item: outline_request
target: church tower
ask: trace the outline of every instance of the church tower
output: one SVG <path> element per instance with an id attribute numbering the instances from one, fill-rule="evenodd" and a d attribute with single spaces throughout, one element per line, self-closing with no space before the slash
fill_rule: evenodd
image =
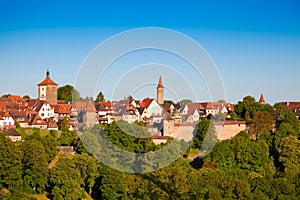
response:
<path id="1" fill-rule="evenodd" d="M 259 100 L 259 103 L 264 104 L 265 104 L 265 101 L 263 93 L 262 93 Z"/>
<path id="2" fill-rule="evenodd" d="M 160 75 L 159 82 L 157 88 L 157 100 L 159 104 L 164 104 L 164 87 L 162 82 L 162 78 Z"/>
<path id="3" fill-rule="evenodd" d="M 51 105 L 57 105 L 57 92 L 58 84 L 56 84 L 50 77 L 50 73 L 48 69 L 46 73 L 46 78 L 40 83 L 38 85 L 38 99 L 41 100 L 45 100 Z"/>

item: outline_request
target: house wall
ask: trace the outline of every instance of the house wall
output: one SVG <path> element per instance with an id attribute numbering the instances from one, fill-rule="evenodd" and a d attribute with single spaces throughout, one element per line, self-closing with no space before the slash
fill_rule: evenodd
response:
<path id="1" fill-rule="evenodd" d="M 43 105 L 39 112 L 39 116 L 43 119 L 45 119 L 49 118 L 54 117 L 54 108 L 51 108 L 50 104 L 43 104 Z"/>
<path id="2" fill-rule="evenodd" d="M 174 137 L 174 120 L 164 120 L 163 124 L 164 123 L 163 135 L 166 136 Z"/>
<path id="3" fill-rule="evenodd" d="M 155 116 L 161 115 L 163 114 L 163 110 L 159 104 L 154 100 L 152 102 L 147 109 L 149 116 L 153 116 L 157 115 Z"/>

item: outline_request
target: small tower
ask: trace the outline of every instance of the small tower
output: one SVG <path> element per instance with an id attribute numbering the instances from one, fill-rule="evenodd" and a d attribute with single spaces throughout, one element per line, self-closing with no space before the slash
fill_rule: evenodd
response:
<path id="1" fill-rule="evenodd" d="M 265 101 L 263 93 L 262 93 L 259 100 L 259 103 L 264 104 L 265 104 Z"/>
<path id="2" fill-rule="evenodd" d="M 48 69 L 47 68 L 46 77 L 42 82 L 38 84 L 38 99 L 41 100 L 45 100 L 51 105 L 57 105 L 57 92 L 58 84 L 55 83 L 50 77 L 50 73 Z"/>
<path id="3" fill-rule="evenodd" d="M 164 104 L 164 87 L 162 82 L 162 78 L 160 75 L 159 82 L 157 88 L 157 100 L 159 104 Z"/>

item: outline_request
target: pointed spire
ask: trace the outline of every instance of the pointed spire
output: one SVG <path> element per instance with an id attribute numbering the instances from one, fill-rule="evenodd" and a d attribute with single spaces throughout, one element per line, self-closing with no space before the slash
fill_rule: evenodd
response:
<path id="1" fill-rule="evenodd" d="M 262 92 L 259 100 L 259 103 L 264 104 L 265 102 L 264 96 Z"/>
<path id="2" fill-rule="evenodd" d="M 158 86 L 158 88 L 163 88 L 164 87 L 162 81 L 162 77 L 160 75 Z"/>
<path id="3" fill-rule="evenodd" d="M 47 68 L 46 75 L 47 78 L 51 77 L 50 76 L 49 68 Z"/>

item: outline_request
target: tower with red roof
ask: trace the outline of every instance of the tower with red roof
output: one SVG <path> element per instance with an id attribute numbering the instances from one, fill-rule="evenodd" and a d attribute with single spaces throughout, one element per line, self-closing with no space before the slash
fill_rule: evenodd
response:
<path id="1" fill-rule="evenodd" d="M 160 75 L 159 82 L 157 88 L 157 102 L 160 104 L 164 104 L 164 87 L 162 82 L 162 78 Z"/>
<path id="2" fill-rule="evenodd" d="M 264 104 L 265 104 L 265 101 L 263 93 L 262 93 L 259 100 L 259 103 Z"/>
<path id="3" fill-rule="evenodd" d="M 58 84 L 53 81 L 50 77 L 50 73 L 48 69 L 46 73 L 46 78 L 40 83 L 38 85 L 38 99 L 41 100 L 45 100 L 51 105 L 57 105 L 57 92 Z"/>

